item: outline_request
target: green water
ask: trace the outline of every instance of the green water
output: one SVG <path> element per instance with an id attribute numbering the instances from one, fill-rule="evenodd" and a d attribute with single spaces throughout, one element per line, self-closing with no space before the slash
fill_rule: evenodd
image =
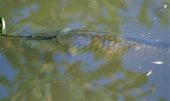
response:
<path id="1" fill-rule="evenodd" d="M 49 40 L 33 40 L 17 37 L 0 37 L 0 101 L 170 101 L 170 73 L 170 47 L 158 47 L 156 46 L 170 45 L 169 37 L 170 39 L 169 24 L 170 19 L 169 12 L 169 0 L 158 1 L 154 0 L 85 0 L 87 1 L 79 0 L 36 0 L 21 0 L 17 1 L 9 0 L 0 0 L 0 15 L 5 18 L 7 25 L 6 35 L 17 35 L 22 36 L 37 35 L 39 36 L 48 34 L 55 35 L 57 30 L 65 34 L 70 30 L 85 30 L 90 31 L 84 35 L 79 35 L 80 31 L 76 31 L 71 35 L 60 36 Z M 92 36 L 91 31 L 100 31 L 109 32 L 112 36 L 103 36 Z M 118 36 L 122 35 L 133 36 L 136 40 L 128 40 Z M 142 42 L 137 40 L 144 40 Z"/>

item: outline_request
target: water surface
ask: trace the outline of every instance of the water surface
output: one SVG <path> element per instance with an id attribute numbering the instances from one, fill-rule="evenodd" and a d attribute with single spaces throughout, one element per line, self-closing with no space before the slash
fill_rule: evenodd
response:
<path id="1" fill-rule="evenodd" d="M 85 1 L 79 0 L 74 1 L 64 0 L 43 0 L 34 1 L 32 0 L 23 0 L 16 2 L 9 0 L 0 0 L 0 16 L 3 16 L 7 22 L 7 30 L 6 35 L 20 35 L 24 36 L 33 35 L 46 35 L 46 30 L 50 30 L 50 34 L 54 35 L 56 31 L 61 31 L 63 36 L 58 37 L 48 40 L 28 40 L 24 38 L 6 37 L 0 37 L 0 101 L 82 101 L 170 101 L 170 73 L 169 75 L 170 67 L 170 43 L 169 39 L 170 37 L 169 24 L 170 18 L 169 13 L 169 0 L 158 1 L 154 0 L 150 1 L 146 0 L 123 0 L 119 1 L 113 0 L 103 0 L 99 1 L 95 0 L 89 0 Z M 112 36 L 103 35 L 105 36 L 92 36 L 90 32 L 89 35 L 79 35 L 79 31 L 75 31 L 72 35 L 67 35 L 69 30 L 77 30 L 100 31 L 109 32 Z"/>

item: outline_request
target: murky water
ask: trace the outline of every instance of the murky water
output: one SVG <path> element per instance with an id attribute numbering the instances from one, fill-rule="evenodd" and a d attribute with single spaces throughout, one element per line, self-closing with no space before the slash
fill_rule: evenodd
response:
<path id="1" fill-rule="evenodd" d="M 158 1 L 154 0 L 150 1 L 146 0 L 123 0 L 119 1 L 103 0 L 99 1 L 95 0 L 89 0 L 85 1 L 79 0 L 75 1 L 63 0 L 46 0 L 40 1 L 22 0 L 15 2 L 11 0 L 0 0 L 0 16 L 3 16 L 7 22 L 7 30 L 5 35 L 16 36 L 27 36 L 31 35 L 36 36 L 51 36 L 57 34 L 56 30 L 62 32 L 61 34 L 54 38 L 46 40 L 29 39 L 20 37 L 6 37 L 0 36 L 0 101 L 170 101 L 170 48 L 170 35 L 169 26 L 170 17 L 168 12 L 170 11 L 169 0 Z M 108 33 L 102 33 L 102 35 L 97 35 L 95 31 L 104 32 L 110 32 Z M 73 34 L 67 33 L 71 30 L 79 30 L 71 33 Z M 79 33 L 82 30 L 88 30 L 85 32 Z"/>

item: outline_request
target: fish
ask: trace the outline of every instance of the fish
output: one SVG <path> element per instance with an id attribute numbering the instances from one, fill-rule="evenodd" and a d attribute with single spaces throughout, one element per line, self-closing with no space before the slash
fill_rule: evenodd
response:
<path id="1" fill-rule="evenodd" d="M 126 40 L 132 42 L 144 44 L 153 46 L 161 48 L 170 48 L 170 43 L 163 42 L 159 41 L 159 42 L 153 40 L 145 39 L 141 37 L 138 37 L 130 35 L 120 34 L 122 35 L 118 34 L 113 34 L 112 32 L 98 31 L 82 30 L 66 30 L 68 31 L 64 30 L 65 31 L 61 30 L 62 31 L 52 31 L 38 32 L 34 33 L 31 35 L 13 35 L 1 34 L 0 37 L 13 38 L 19 38 L 29 40 L 45 40 L 60 39 L 64 38 L 65 39 L 73 37 L 75 37 L 79 36 L 84 37 L 97 38 L 102 40 L 106 39 L 110 39 L 114 38 L 114 39 L 118 38 L 116 39 Z"/>

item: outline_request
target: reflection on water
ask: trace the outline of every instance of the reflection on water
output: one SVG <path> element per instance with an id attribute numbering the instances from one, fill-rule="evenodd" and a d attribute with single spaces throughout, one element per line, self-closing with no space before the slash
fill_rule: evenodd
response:
<path id="1" fill-rule="evenodd" d="M 151 89 L 147 89 L 150 91 L 142 91 L 138 94 L 134 96 L 134 95 L 130 93 L 137 92 L 137 88 L 140 91 L 141 84 L 142 85 L 149 80 L 144 73 L 137 73 L 127 69 L 122 66 L 121 58 L 126 52 L 130 46 L 130 44 L 126 44 L 123 40 L 115 37 L 111 37 L 107 39 L 102 39 L 99 37 L 85 37 L 75 35 L 77 36 L 72 36 L 58 40 L 38 41 L 29 41 L 17 40 L 17 42 L 15 38 L 9 39 L 5 38 L 1 38 L 1 46 L 5 49 L 1 52 L 7 56 L 1 58 L 3 61 L 5 57 L 13 64 L 13 68 L 17 68 L 17 76 L 15 76 L 15 80 L 11 82 L 6 78 L 2 77 L 1 79 L 9 85 L 10 92 L 15 92 L 17 89 L 17 92 L 11 95 L 11 100 L 23 100 L 28 97 L 32 100 L 43 98 L 46 99 L 48 98 L 52 100 L 58 99 L 63 100 L 63 99 L 68 100 L 89 100 L 93 101 L 96 100 L 113 99 L 118 100 L 120 95 L 125 96 L 125 99 L 136 99 L 142 95 L 147 92 L 151 92 Z M 48 96 L 43 94 L 47 92 Z M 24 95 L 27 91 L 27 93 L 24 97 Z M 46 88 L 47 84 L 49 86 Z M 46 89 L 50 89 L 47 91 Z M 5 41 L 8 40 L 8 42 Z"/>
<path id="2" fill-rule="evenodd" d="M 63 34 L 71 29 L 94 30 L 109 32 L 112 34 L 124 34 L 126 39 L 119 36 L 107 36 L 107 37 L 88 35 L 83 35 L 76 32 L 71 35 L 65 35 L 48 40 L 27 40 L 23 38 L 5 37 L 0 37 L 0 101 L 66 101 L 166 101 L 170 100 L 169 94 L 170 76 L 169 77 L 170 65 L 170 48 L 162 45 L 169 45 L 169 13 L 169 1 L 155 1 L 139 0 L 135 1 L 131 0 L 124 1 L 124 0 L 119 1 L 103 0 L 99 1 L 95 0 L 90 0 L 84 1 L 78 0 L 75 2 L 67 0 L 52 0 L 50 3 L 48 0 L 40 1 L 21 0 L 16 3 L 11 0 L 0 2 L 0 14 L 6 18 L 8 26 L 6 35 L 29 35 L 35 32 L 40 31 L 39 35 L 45 34 L 44 29 L 50 30 L 56 28 L 55 30 L 62 30 Z"/>
<path id="3" fill-rule="evenodd" d="M 27 97 L 31 100 L 51 99 L 52 101 L 56 99 L 65 100 L 90 100 L 92 101 L 97 100 L 102 101 L 106 99 L 114 100 L 118 100 L 122 98 L 129 100 L 145 99 L 146 96 L 150 95 L 154 92 L 155 86 L 158 87 L 157 83 L 151 84 L 154 82 L 148 81 L 151 74 L 151 78 L 157 72 L 157 74 L 166 73 L 161 67 L 155 67 L 162 70 L 155 70 L 154 66 L 147 64 L 153 61 L 149 59 L 158 59 L 163 60 L 168 59 L 169 49 L 164 52 L 154 47 L 141 44 L 137 44 L 129 43 L 119 37 L 102 38 L 100 37 L 89 37 L 78 35 L 73 35 L 75 36 L 63 37 L 59 40 L 55 39 L 49 40 L 26 40 L 14 38 L 1 37 L 1 54 L 5 54 L 5 56 L 1 56 L 1 62 L 6 64 L 2 67 L 4 71 L 1 76 L 2 84 L 8 88 L 3 91 L 4 87 L 2 90 L 4 95 L 7 89 L 8 94 L 1 97 L 10 96 L 9 100 L 23 100 L 27 98 Z M 123 63 L 129 63 L 124 66 L 122 63 L 122 57 L 127 54 Z M 164 78 L 169 79 L 169 74 L 166 74 Z M 128 49 L 135 49 L 129 57 L 128 56 L 132 50 Z M 162 59 L 159 56 L 159 52 L 165 55 L 161 55 Z M 161 82 L 168 85 L 166 80 Z M 14 66 L 5 66 L 7 64 L 11 64 Z M 167 69 L 168 64 L 165 64 L 165 69 Z M 8 60 L 10 63 L 2 62 Z M 153 74 L 146 72 L 150 72 L 152 69 Z M 10 75 L 14 78 L 10 80 Z M 148 84 L 146 85 L 144 84 L 148 82 L 152 82 Z M 146 56 L 142 57 L 143 52 Z M 3 68 L 10 69 L 5 71 Z M 153 67 L 144 67 L 148 65 Z M 141 69 L 140 69 L 136 66 L 141 66 Z M 136 55 L 137 59 L 133 60 Z M 164 91 L 168 92 L 165 87 Z M 161 95 L 166 97 L 169 95 Z M 168 60 L 163 62 L 168 63 Z M 160 81 L 156 76 L 157 80 Z"/>

